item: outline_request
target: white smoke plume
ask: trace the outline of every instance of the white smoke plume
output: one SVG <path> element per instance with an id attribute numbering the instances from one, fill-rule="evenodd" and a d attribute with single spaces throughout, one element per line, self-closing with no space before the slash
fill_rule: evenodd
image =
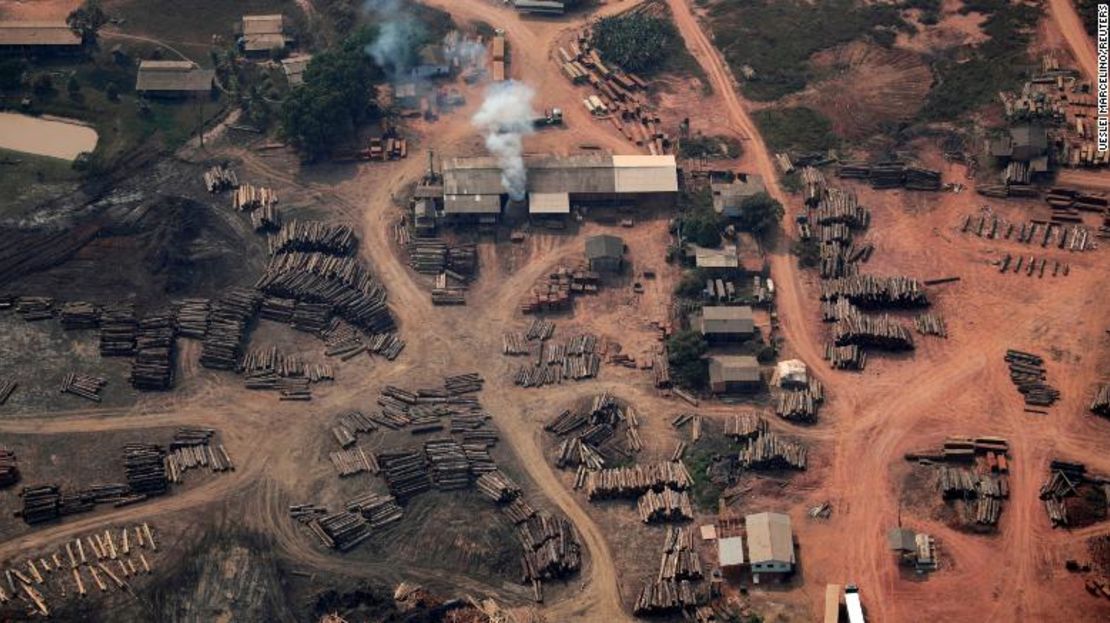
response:
<path id="1" fill-rule="evenodd" d="M 502 184 L 512 200 L 521 200 L 525 198 L 527 175 L 523 160 L 523 137 L 534 132 L 533 121 L 536 115 L 532 107 L 535 91 L 528 85 L 513 80 L 489 85 L 481 106 L 472 118 L 472 123 L 484 133 L 486 147 L 497 159 L 502 172 Z"/>
<path id="2" fill-rule="evenodd" d="M 375 40 L 366 47 L 366 51 L 373 57 L 377 65 L 383 69 L 387 75 L 394 78 L 404 75 L 411 67 L 414 60 L 413 42 L 418 40 L 422 31 L 422 27 L 412 14 L 404 10 L 404 0 L 364 0 L 364 9 L 375 14 L 378 20 L 378 31 Z"/>

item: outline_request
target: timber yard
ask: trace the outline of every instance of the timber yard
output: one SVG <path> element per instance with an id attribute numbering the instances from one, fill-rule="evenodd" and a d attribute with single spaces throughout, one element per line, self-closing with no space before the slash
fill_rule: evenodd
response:
<path id="1" fill-rule="evenodd" d="M 545 623 L 642 620 L 715 622 L 1108 621 L 1110 616 L 1110 310 L 1110 154 L 1100 142 L 1096 1 L 904 0 L 756 0 L 0 0 L 0 559 L 2 620 Z"/>

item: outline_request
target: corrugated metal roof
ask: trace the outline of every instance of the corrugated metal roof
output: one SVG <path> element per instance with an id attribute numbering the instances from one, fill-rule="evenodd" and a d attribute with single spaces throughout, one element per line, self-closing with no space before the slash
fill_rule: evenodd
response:
<path id="1" fill-rule="evenodd" d="M 266 51 L 278 48 L 283 48 L 288 42 L 288 38 L 282 34 L 253 34 L 244 36 L 243 43 L 244 50 L 251 51 Z"/>
<path id="2" fill-rule="evenodd" d="M 648 155 L 638 155 L 636 156 L 612 156 L 613 162 L 615 182 L 615 191 L 619 193 L 664 192 L 677 192 L 678 184 L 676 162 L 673 155 L 652 156 Z"/>
<path id="3" fill-rule="evenodd" d="M 723 538 L 718 541 L 718 562 L 721 567 L 735 566 L 744 564 L 745 560 L 744 553 L 743 538 L 739 536 Z"/>
<path id="4" fill-rule="evenodd" d="M 538 193 L 601 194 L 643 192 L 677 192 L 677 173 L 673 156 L 613 156 L 595 153 L 566 156 L 544 155 L 524 155 L 524 161 L 527 172 L 527 191 Z M 455 157 L 444 160 L 445 191 L 450 193 L 467 194 L 504 193 L 500 170 L 496 158 L 483 157 Z"/>
<path id="5" fill-rule="evenodd" d="M 476 195 L 469 195 L 449 194 L 444 196 L 444 213 L 449 214 L 499 214 L 501 210 L 501 204 L 500 195 L 496 194 Z"/>
<path id="6" fill-rule="evenodd" d="M 700 317 L 701 321 L 701 329 L 704 334 L 725 333 L 751 333 L 754 329 L 754 320 L 752 308 L 748 306 L 707 306 L 702 309 Z"/>
<path id="7" fill-rule="evenodd" d="M 76 33 L 63 21 L 0 21 L 0 45 L 21 46 L 73 46 L 82 44 L 81 37 Z"/>
<path id="8" fill-rule="evenodd" d="M 770 512 L 765 512 L 746 516 L 745 521 L 748 543 L 749 563 L 754 564 L 773 562 L 794 564 L 795 560 L 793 545 L 793 538 L 790 517 L 786 514 Z"/>
<path id="9" fill-rule="evenodd" d="M 244 15 L 242 19 L 242 35 L 280 34 L 284 32 L 284 18 L 282 14 L 271 14 L 269 15 Z"/>
<path id="10" fill-rule="evenodd" d="M 735 268 L 739 267 L 739 261 L 736 245 L 725 245 L 718 249 L 709 248 L 692 245 L 694 247 L 695 265 L 700 268 Z"/>
<path id="11" fill-rule="evenodd" d="M 724 382 L 738 382 L 755 383 L 761 380 L 758 362 L 753 356 L 717 355 L 710 357 L 709 366 L 710 380 L 712 384 Z"/>
<path id="12" fill-rule="evenodd" d="M 604 258 L 617 259 L 623 257 L 624 247 L 624 242 L 618 237 L 610 235 L 596 235 L 587 239 L 585 243 L 585 255 L 589 260 Z"/>
<path id="13" fill-rule="evenodd" d="M 534 192 L 529 194 L 529 212 L 533 214 L 569 214 L 570 210 L 569 194 L 565 193 L 540 193 Z"/>
<path id="14" fill-rule="evenodd" d="M 891 550 L 911 552 L 917 550 L 916 541 L 916 535 L 914 531 L 901 528 L 893 528 L 888 533 L 888 544 Z"/>
<path id="15" fill-rule="evenodd" d="M 140 63 L 135 90 L 148 92 L 169 91 L 206 91 L 211 89 L 215 74 L 214 70 L 202 69 L 190 61 L 163 61 L 145 60 Z"/>

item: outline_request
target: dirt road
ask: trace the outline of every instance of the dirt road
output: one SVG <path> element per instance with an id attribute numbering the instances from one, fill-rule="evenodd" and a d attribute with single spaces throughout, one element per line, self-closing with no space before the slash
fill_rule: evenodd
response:
<path id="1" fill-rule="evenodd" d="M 1079 66 L 1087 79 L 1094 80 L 1097 74 L 1097 59 L 1094 41 L 1087 33 L 1074 5 L 1072 0 L 1048 0 L 1049 13 L 1063 35 Z"/>

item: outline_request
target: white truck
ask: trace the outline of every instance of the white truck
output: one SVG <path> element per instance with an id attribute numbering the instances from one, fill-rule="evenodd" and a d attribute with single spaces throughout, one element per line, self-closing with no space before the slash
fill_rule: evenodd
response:
<path id="1" fill-rule="evenodd" d="M 849 619 L 849 623 L 865 623 L 865 618 L 860 598 L 858 585 L 850 584 L 845 587 L 845 603 Z"/>

